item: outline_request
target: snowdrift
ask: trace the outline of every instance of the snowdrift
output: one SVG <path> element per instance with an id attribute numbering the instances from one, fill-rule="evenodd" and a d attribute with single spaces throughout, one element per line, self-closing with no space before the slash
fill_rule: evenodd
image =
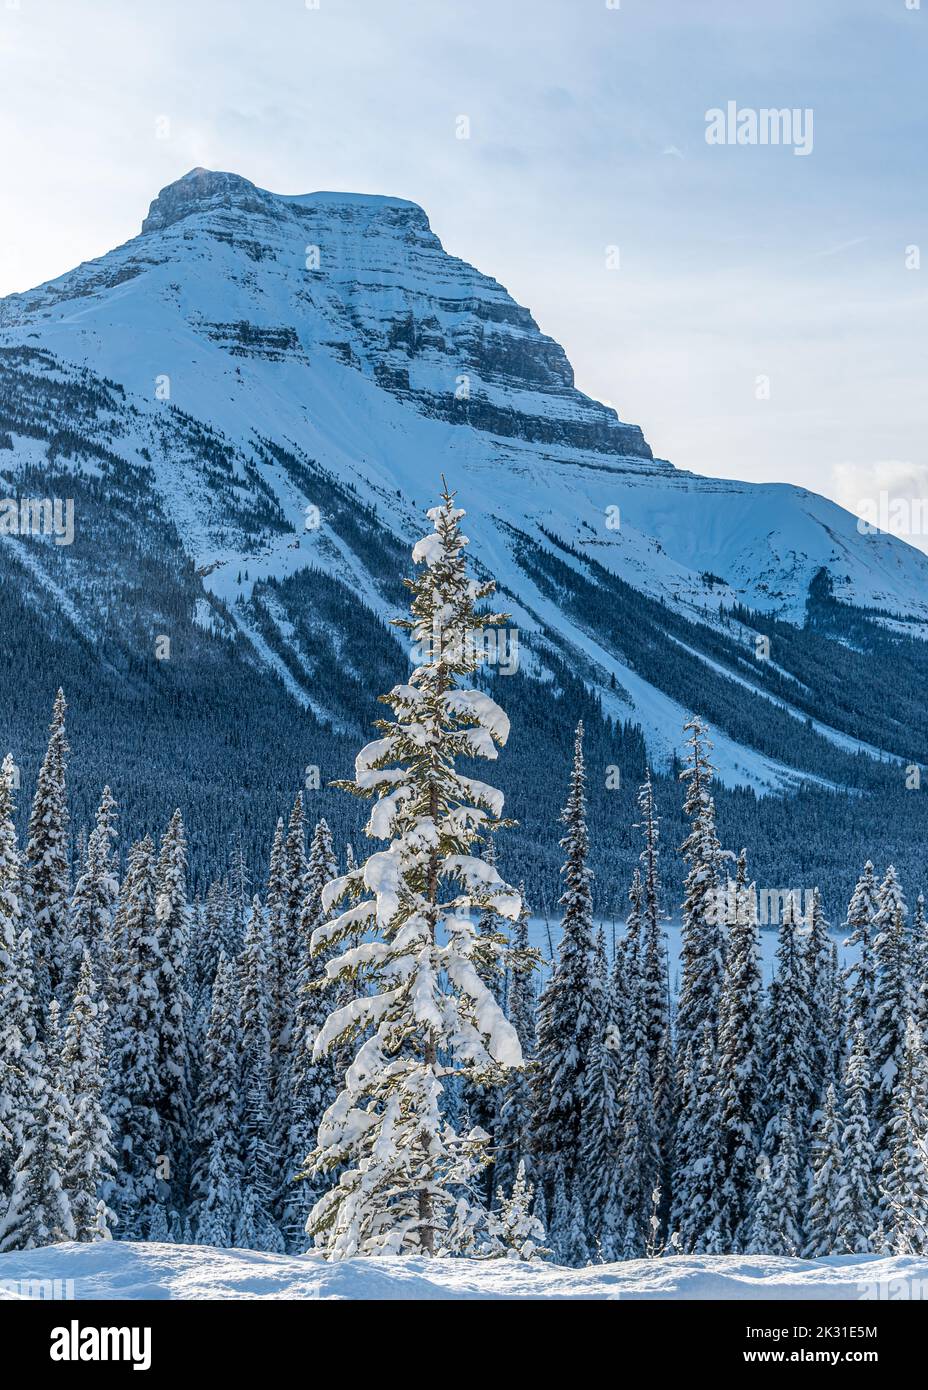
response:
<path id="1" fill-rule="evenodd" d="M 245 1250 L 153 1243 L 107 1242 L 90 1245 L 72 1243 L 0 1256 L 0 1300 L 47 1297 L 87 1300 L 179 1299 L 335 1299 L 364 1300 L 499 1299 L 832 1300 L 920 1300 L 928 1297 L 928 1260 L 908 1257 L 836 1256 L 810 1261 L 769 1256 L 676 1257 L 635 1261 L 575 1270 L 548 1264 L 474 1260 L 356 1259 L 330 1265 L 316 1255 L 292 1257 Z"/>

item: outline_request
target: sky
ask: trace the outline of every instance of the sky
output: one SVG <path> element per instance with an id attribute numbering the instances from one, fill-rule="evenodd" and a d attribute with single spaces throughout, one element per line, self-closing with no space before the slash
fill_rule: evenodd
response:
<path id="1" fill-rule="evenodd" d="M 656 455 L 699 473 L 810 486 L 857 511 L 881 495 L 928 497 L 925 437 L 928 300 L 928 0 L 383 0 L 0 0 L 0 295 L 34 286 L 134 236 L 157 190 L 197 165 L 234 171 L 277 193 L 335 189 L 402 196 L 422 204 L 445 247 L 500 280 L 568 352 L 579 387 L 642 427 Z M 793 143 L 708 143 L 709 113 L 731 103 L 748 137 L 752 111 L 796 109 Z"/>

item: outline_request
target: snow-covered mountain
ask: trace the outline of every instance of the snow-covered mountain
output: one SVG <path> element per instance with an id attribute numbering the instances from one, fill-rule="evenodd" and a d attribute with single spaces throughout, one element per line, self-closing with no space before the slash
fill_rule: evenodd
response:
<path id="1" fill-rule="evenodd" d="M 559 690 L 568 671 L 599 696 L 606 716 L 641 726 L 652 758 L 666 766 L 688 711 L 697 708 L 713 724 L 722 778 L 758 788 L 859 785 L 859 771 L 928 758 L 920 720 L 928 627 L 928 557 L 889 535 L 860 535 L 854 516 L 804 488 L 703 478 L 653 458 L 641 430 L 576 389 L 567 356 L 498 282 L 444 251 L 421 208 L 401 199 L 342 193 L 272 195 L 237 175 L 196 169 L 158 194 L 135 239 L 45 285 L 0 301 L 0 487 L 9 495 L 75 496 L 75 545 L 0 545 L 0 560 L 56 643 L 76 639 L 119 667 L 109 642 L 147 645 L 151 632 L 168 632 L 167 583 L 179 584 L 205 642 L 230 640 L 249 670 L 273 674 L 311 718 L 353 735 L 363 722 L 353 693 L 384 675 L 392 684 L 405 659 L 387 625 L 404 600 L 397 582 L 443 471 L 466 509 L 475 560 L 498 578 L 519 639 L 521 683 L 512 682 L 512 699 L 535 680 Z M 150 564 L 171 570 L 153 585 Z"/>

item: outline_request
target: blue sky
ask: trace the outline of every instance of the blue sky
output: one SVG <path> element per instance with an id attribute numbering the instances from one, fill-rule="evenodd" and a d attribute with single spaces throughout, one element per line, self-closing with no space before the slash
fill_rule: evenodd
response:
<path id="1" fill-rule="evenodd" d="M 851 504 L 880 490 L 928 494 L 925 439 L 928 296 L 928 97 L 928 0 L 776 0 L 612 0 L 318 0 L 318 9 L 297 0 L 0 0 L 0 117 L 5 162 L 0 187 L 0 293 L 27 288 L 132 237 L 157 190 L 195 165 L 234 170 L 278 193 L 332 188 L 402 195 L 423 204 L 446 248 L 496 276 L 567 349 L 580 386 L 642 426 L 655 451 L 680 466 L 718 475 L 800 482 Z M 705 113 L 730 101 L 742 108 L 794 107 L 813 111 L 813 149 L 806 158 L 781 145 L 709 146 Z M 919 246 L 924 269 L 906 269 L 906 247 Z M 455 138 L 461 115 L 469 117 L 470 139 Z M 619 247 L 619 269 L 607 268 L 607 247 Z"/>

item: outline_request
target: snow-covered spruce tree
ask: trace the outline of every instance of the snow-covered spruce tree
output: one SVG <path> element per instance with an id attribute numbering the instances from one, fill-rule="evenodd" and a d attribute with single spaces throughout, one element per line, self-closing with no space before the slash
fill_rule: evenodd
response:
<path id="1" fill-rule="evenodd" d="M 661 927 L 659 855 L 659 819 L 656 813 L 651 777 L 649 769 L 637 797 L 640 819 L 637 826 L 643 831 L 645 843 L 639 859 L 641 870 L 641 970 L 642 1006 L 650 1070 L 655 1073 L 662 1046 L 666 1043 L 669 1027 L 669 986 L 665 935 Z"/>
<path id="2" fill-rule="evenodd" d="M 923 1040 L 913 1016 L 909 1015 L 905 1023 L 902 1052 L 895 1078 L 890 1115 L 886 1133 L 887 1151 L 882 1170 L 882 1220 L 892 1251 L 897 1254 L 928 1255 L 928 1106 L 928 1061 Z"/>
<path id="3" fill-rule="evenodd" d="M 34 1084 L 37 1069 L 31 936 L 23 914 L 21 865 L 14 824 L 13 787 L 13 759 L 7 755 L 0 770 L 0 1213 L 5 1209 L 10 1193 L 13 1166 L 23 1145 L 26 1124 L 31 1115 Z"/>
<path id="4" fill-rule="evenodd" d="M 605 1263 L 620 1258 L 623 1228 L 622 1143 L 629 1134 L 629 1125 L 623 1130 L 623 1083 L 621 1063 L 621 1041 L 616 1020 L 615 1002 L 608 973 L 604 933 L 600 929 L 597 946 L 597 965 L 602 981 L 603 1010 L 592 1043 L 583 1079 L 584 1087 L 581 1121 L 581 1165 L 577 1180 L 587 1223 L 589 1247 Z M 641 1156 L 636 1150 L 629 1160 L 637 1177 L 642 1165 Z M 652 1101 L 649 1084 L 644 1100 L 649 1115 Z"/>
<path id="5" fill-rule="evenodd" d="M 68 906 L 70 883 L 69 844 L 69 822 L 66 794 L 66 770 L 69 751 L 65 731 L 66 702 L 60 688 L 55 699 L 47 749 L 40 769 L 29 821 L 26 857 L 33 943 L 35 986 L 39 1007 L 37 1022 L 62 982 L 63 970 L 68 959 Z"/>
<path id="6" fill-rule="evenodd" d="M 926 914 L 924 894 L 918 893 L 911 923 L 911 945 L 916 1017 L 923 1035 L 928 1039 L 928 920 Z"/>
<path id="7" fill-rule="evenodd" d="M 588 1265 L 591 1257 L 587 1233 L 587 1222 L 581 1194 L 575 1185 L 569 1207 L 569 1215 L 563 1247 L 563 1262 L 569 1266 L 579 1268 Z"/>
<path id="8" fill-rule="evenodd" d="M 768 1128 L 762 1145 L 770 1158 L 775 1152 L 778 1139 L 785 1131 L 784 1114 L 788 1110 L 791 1116 L 790 1139 L 796 1149 L 800 1173 L 804 1169 L 810 1122 L 817 1099 L 814 1089 L 814 1058 L 808 992 L 807 964 L 795 896 L 789 895 L 784 906 L 776 951 L 776 969 L 769 993 L 766 1034 L 766 1082 L 763 1105 Z"/>
<path id="9" fill-rule="evenodd" d="M 679 778 L 687 785 L 683 809 L 690 822 L 690 831 L 679 851 L 688 865 L 683 906 L 680 963 L 681 977 L 677 1016 L 677 1054 L 680 1060 L 691 1043 L 696 1057 L 701 1052 L 706 1025 L 716 1042 L 724 960 L 723 906 L 721 896 L 723 855 L 716 831 L 714 802 L 710 790 L 714 770 L 710 761 L 711 744 L 705 724 L 695 716 L 683 726 L 689 737 L 686 764 Z"/>
<path id="10" fill-rule="evenodd" d="M 536 994 L 535 977 L 538 955 L 529 945 L 529 911 L 523 884 L 518 888 L 523 907 L 512 930 L 507 955 L 506 975 L 508 982 L 506 998 L 507 1016 L 517 1035 L 526 1067 L 509 1070 L 503 1089 L 496 1132 L 496 1155 L 493 1167 L 495 1191 L 506 1193 L 513 1189 L 520 1163 L 532 1174 L 532 1160 L 529 1150 L 532 1103 L 530 1068 L 536 1045 Z"/>
<path id="11" fill-rule="evenodd" d="M 284 943 L 275 942 L 274 946 L 289 963 L 291 982 L 294 963 L 296 959 L 299 923 L 304 901 L 307 865 L 306 854 L 306 819 L 302 790 L 296 796 L 289 818 L 283 856 L 283 905 Z M 274 968 L 279 972 L 287 970 L 277 959 Z"/>
<path id="12" fill-rule="evenodd" d="M 651 774 L 648 768 L 645 781 L 638 791 L 639 827 L 643 832 L 645 843 L 639 859 L 641 870 L 641 1005 L 647 1042 L 648 1067 L 653 1093 L 653 1110 L 660 1161 L 661 1188 L 665 1215 L 669 1201 L 673 1151 L 674 1102 L 673 1089 L 673 1045 L 670 1024 L 670 987 L 666 937 L 662 929 L 659 836 L 659 819 L 656 811 Z"/>
<path id="13" fill-rule="evenodd" d="M 322 895 L 325 886 L 337 876 L 338 868 L 328 823 L 322 818 L 315 827 L 308 858 L 299 928 L 299 944 L 293 1000 L 289 1069 L 290 1091 L 279 1098 L 285 1111 L 276 1117 L 274 1132 L 286 1134 L 285 1156 L 278 1199 L 281 1229 L 289 1252 L 302 1253 L 307 1247 L 306 1223 L 310 1211 L 328 1182 L 317 1177 L 315 1181 L 299 1176 L 313 1145 L 324 1115 L 338 1093 L 340 1077 L 337 1073 L 334 1053 L 317 1059 L 312 1055 L 315 1039 L 336 1002 L 343 1006 L 353 997 L 353 991 L 343 987 L 337 1002 L 334 989 L 325 989 L 325 953 L 312 951 L 312 935 L 323 922 Z"/>
<path id="14" fill-rule="evenodd" d="M 539 1000 L 538 1043 L 533 1079 L 535 1103 L 532 1142 L 538 1180 L 545 1185 L 546 1195 L 553 1198 L 551 1168 L 553 1163 L 562 1168 L 566 1190 L 571 1193 L 575 1180 L 582 1180 L 582 1112 L 586 1070 L 593 1041 L 599 1029 L 602 1015 L 602 983 L 597 966 L 596 937 L 593 916 L 586 809 L 586 778 L 583 753 L 583 722 L 577 728 L 568 799 L 561 817 L 567 832 L 560 842 L 567 855 L 562 871 L 566 887 L 561 899 L 562 927 L 557 959 Z"/>
<path id="15" fill-rule="evenodd" d="M 658 1134 L 653 1112 L 653 1088 L 651 1084 L 646 1052 L 639 1048 L 624 1083 L 620 1115 L 618 1186 L 620 1190 L 625 1226 L 621 1258 L 635 1258 L 645 1255 L 653 1238 L 654 1194 L 662 1190 Z M 619 1258 L 619 1248 L 616 1244 L 615 1258 Z"/>
<path id="16" fill-rule="evenodd" d="M 223 953 L 229 962 L 234 961 L 243 945 L 236 923 L 236 915 L 228 883 L 222 880 L 209 883 L 204 901 L 192 915 L 191 930 L 191 945 L 187 975 L 187 987 L 191 997 L 193 1015 L 202 1029 L 207 1026 L 211 1005 L 211 993 L 220 957 Z"/>
<path id="17" fill-rule="evenodd" d="M 96 823 L 88 841 L 82 869 L 76 882 L 71 900 L 68 935 L 69 957 L 65 972 L 64 990 L 73 993 L 85 952 L 89 952 L 94 969 L 95 978 L 105 999 L 110 996 L 113 947 L 112 939 L 113 919 L 119 891 L 118 874 L 115 852 L 117 805 L 109 787 L 105 785 L 96 816 Z"/>
<path id="18" fill-rule="evenodd" d="M 678 1237 L 680 1249 L 686 1253 L 719 1254 L 730 1250 L 731 1235 L 725 1224 L 725 1210 L 723 1205 L 724 1161 L 721 1096 L 716 1071 L 716 1057 L 711 1025 L 706 1021 L 698 1057 L 690 1052 L 677 1132 L 678 1160 L 674 1176 L 674 1196 L 672 1223 Z"/>
<path id="19" fill-rule="evenodd" d="M 762 1101 L 764 1084 L 762 1022 L 762 984 L 755 884 L 747 884 L 746 855 L 741 851 L 734 888 L 736 909 L 729 933 L 720 1010 L 717 1075 L 720 1094 L 724 1176 L 722 1187 L 723 1229 L 727 1232 L 730 1250 L 742 1250 L 756 1173 L 758 1151 L 763 1129 Z"/>
<path id="20" fill-rule="evenodd" d="M 566 1184 L 563 1167 L 555 1158 L 549 1168 L 549 1176 L 553 1167 L 552 1196 L 550 1206 L 550 1220 L 547 1224 L 553 1262 L 560 1264 L 567 1264 L 569 1259 L 568 1247 L 569 1241 L 571 1203 Z M 543 1191 L 539 1188 L 539 1203 L 546 1208 Z"/>
<path id="21" fill-rule="evenodd" d="M 0 1224 L 0 1252 L 26 1250 L 75 1238 L 76 1232 L 68 1195 L 64 1185 L 70 1115 L 61 1084 L 61 1070 L 58 1001 L 53 999 L 49 1006 L 44 1042 L 40 1050 L 41 1070 L 33 1076 L 30 1113 L 26 1123 L 23 1145 L 14 1167 L 12 1189 L 9 1205 Z"/>
<path id="22" fill-rule="evenodd" d="M 834 1083 L 841 1095 L 840 1085 L 846 1068 L 850 1040 L 847 1026 L 847 1004 L 844 975 L 840 967 L 837 943 L 832 941 L 828 975 L 831 989 L 831 1001 L 827 1023 L 827 1034 L 826 1083 Z"/>
<path id="23" fill-rule="evenodd" d="M 306 891 L 306 819 L 302 792 L 298 792 L 289 817 L 280 866 L 281 894 L 279 911 L 267 919 L 270 936 L 269 979 L 272 993 L 273 1007 L 270 1019 L 272 1034 L 272 1050 L 275 1055 L 288 1053 L 293 1017 L 293 998 L 300 940 L 300 924 Z"/>
<path id="24" fill-rule="evenodd" d="M 751 1225 L 746 1248 L 748 1253 L 763 1253 L 797 1257 L 801 1246 L 800 1216 L 803 1190 L 793 1115 L 787 1107 L 775 1119 L 775 1131 L 768 1128 L 768 1139 L 773 1150 L 772 1160 L 767 1151 L 761 1153 L 758 1164 L 758 1178 Z"/>
<path id="25" fill-rule="evenodd" d="M 872 863 L 868 860 L 858 881 L 848 907 L 845 928 L 848 934 L 844 944 L 854 955 L 856 961 L 844 971 L 848 992 L 848 1027 L 851 1037 L 861 1026 L 867 1035 L 868 1048 L 872 1048 L 874 1040 L 872 1036 L 876 990 L 876 961 L 873 946 L 874 929 L 873 924 L 879 909 L 879 894 Z"/>
<path id="26" fill-rule="evenodd" d="M 284 857 L 285 828 L 283 818 L 279 817 L 277 821 L 270 851 L 268 879 L 265 895 L 265 902 L 268 927 L 272 940 L 276 941 L 283 931 L 281 921 L 287 896 Z M 274 974 L 276 979 L 277 970 Z"/>
<path id="27" fill-rule="evenodd" d="M 643 893 L 640 873 L 637 867 L 633 873 L 627 929 L 617 954 L 622 958 L 619 974 L 624 990 L 624 1005 L 614 1013 L 618 1036 L 615 1040 L 621 1049 L 621 1109 L 619 1125 L 619 1171 L 616 1177 L 622 1200 L 622 1215 L 617 1234 L 621 1236 L 622 1244 L 614 1246 L 616 1257 L 634 1258 L 643 1255 L 651 1235 L 652 1194 L 662 1181 L 662 1166 L 658 1131 L 654 1110 L 654 1089 L 651 1078 L 648 1026 L 643 977 L 643 954 L 641 938 Z"/>
<path id="28" fill-rule="evenodd" d="M 812 1044 L 811 1053 L 811 1082 L 815 1108 L 820 1104 L 829 1084 L 835 1083 L 834 1066 L 835 1041 L 832 1036 L 832 1011 L 834 1000 L 834 986 L 832 944 L 819 889 L 812 890 L 812 902 L 805 947 L 805 970 Z"/>
<path id="29" fill-rule="evenodd" d="M 240 1102 L 238 1090 L 239 1054 L 238 1018 L 239 1014 L 234 967 L 221 950 L 212 992 L 212 1002 L 203 1052 L 201 1080 L 196 1109 L 196 1158 L 193 1171 L 192 1192 L 198 1243 L 226 1247 L 233 1243 L 241 1200 L 241 1169 L 238 1132 L 240 1117 Z"/>
<path id="30" fill-rule="evenodd" d="M 837 1099 L 834 1084 L 829 1084 L 826 1088 L 811 1145 L 812 1178 L 810 1199 L 805 1224 L 806 1241 L 804 1251 L 804 1258 L 813 1259 L 836 1253 L 839 1225 L 839 1204 L 845 1179 L 845 1159 Z"/>
<path id="31" fill-rule="evenodd" d="M 167 1243 L 171 1241 L 171 1229 L 166 1208 L 162 1203 L 151 1208 L 151 1216 L 147 1226 L 146 1239 L 153 1243 Z"/>
<path id="32" fill-rule="evenodd" d="M 858 1025 L 853 1041 L 844 1076 L 843 1126 L 841 1144 L 844 1158 L 842 1177 L 835 1203 L 836 1228 L 834 1245 L 831 1253 L 872 1254 L 871 1238 L 876 1224 L 876 1204 L 875 1157 L 870 1135 L 870 1074 L 866 1032 Z"/>
<path id="33" fill-rule="evenodd" d="M 505 1012 L 505 973 L 503 963 L 507 940 L 499 914 L 489 908 L 480 913 L 476 931 L 481 942 L 482 956 L 486 963 L 481 968 L 481 979 Z M 498 1144 L 499 1111 L 503 1100 L 503 1087 L 484 1084 L 468 1078 L 463 1082 L 463 1101 L 466 1106 L 470 1125 L 478 1128 L 490 1137 L 492 1151 L 495 1155 Z M 487 1165 L 477 1180 L 477 1189 L 481 1202 L 488 1208 L 493 1205 L 498 1177 L 495 1161 Z M 496 869 L 496 851 L 493 839 L 488 836 L 481 857 L 491 868 Z"/>
<path id="34" fill-rule="evenodd" d="M 285 831 L 279 821 L 272 847 L 267 896 L 268 957 L 267 962 L 269 999 L 268 1018 L 270 1037 L 268 1143 L 271 1150 L 282 1157 L 288 1155 L 291 1139 L 292 1086 L 292 1052 L 296 979 L 300 950 L 300 927 L 306 894 L 305 815 L 302 792 L 297 792 Z M 289 1199 L 292 1173 L 280 1171 L 275 1180 L 270 1210 L 277 1223 L 282 1217 L 282 1202 Z"/>
<path id="35" fill-rule="evenodd" d="M 228 938 L 223 943 L 223 947 L 229 960 L 233 960 L 240 951 L 243 943 L 244 931 L 251 900 L 249 871 L 240 836 L 237 837 L 230 853 L 227 896 L 228 902 Z"/>
<path id="36" fill-rule="evenodd" d="M 188 1032 L 191 1000 L 185 986 L 190 936 L 190 918 L 186 884 L 186 837 L 180 811 L 176 809 L 162 837 L 155 881 L 155 910 L 159 947 L 158 991 L 160 995 L 158 1055 L 159 1082 L 158 1109 L 162 1124 L 163 1153 L 167 1159 L 172 1203 L 178 1208 L 183 1205 L 189 1174 L 191 1127 L 190 1065 Z"/>
<path id="37" fill-rule="evenodd" d="M 122 1239 L 146 1238 L 155 1209 L 166 1199 L 167 1189 L 161 1178 L 162 1123 L 158 1105 L 161 1093 L 159 1070 L 159 1042 L 161 1035 L 161 940 L 156 919 L 154 846 L 149 836 L 131 847 L 116 916 L 118 974 L 114 983 L 114 1000 L 110 1042 L 111 1061 L 110 1114 L 114 1129 L 117 1169 L 112 1198 L 119 1222 L 118 1231 Z"/>
<path id="38" fill-rule="evenodd" d="M 446 488 L 441 505 L 428 512 L 435 530 L 414 547 L 413 560 L 426 568 L 409 585 L 412 617 L 398 622 L 416 642 L 420 663 L 407 681 L 383 697 L 393 717 L 378 724 L 382 737 L 360 752 L 350 791 L 376 799 L 365 833 L 389 843 L 363 865 L 327 886 L 322 897 L 325 911 L 347 895 L 352 906 L 314 932 L 313 949 L 325 953 L 344 942 L 348 948 L 325 964 L 329 981 L 357 980 L 370 989 L 333 1013 L 315 1041 L 317 1058 L 353 1038 L 364 1040 L 345 1077 L 345 1087 L 326 1114 L 307 1168 L 317 1175 L 343 1168 L 338 1184 L 324 1193 L 310 1215 L 308 1231 L 333 1259 L 357 1254 L 454 1253 L 474 1240 L 468 1193 L 486 1156 L 486 1138 L 477 1132 L 459 1138 L 441 1112 L 442 1081 L 462 1072 L 485 1083 L 504 1079 L 505 1069 L 523 1065 L 518 1038 L 482 979 L 499 945 L 478 937 L 471 915 L 492 908 L 510 921 L 519 918 L 520 898 L 472 848 L 500 828 L 503 800 L 499 791 L 456 770 L 458 758 L 494 757 L 510 731 L 505 713 L 486 695 L 458 684 L 481 660 L 473 632 L 503 619 L 474 610 L 495 586 L 468 579 L 460 511 Z M 360 928 L 368 939 L 352 945 Z"/>
<path id="39" fill-rule="evenodd" d="M 73 1002 L 64 1031 L 61 1058 L 61 1085 L 70 1118 L 70 1132 L 67 1137 L 63 1180 L 70 1203 L 77 1241 L 91 1241 L 108 1238 L 115 1218 L 103 1199 L 104 1187 L 111 1182 L 116 1167 L 111 1124 L 103 1105 L 104 1079 L 106 1064 L 102 1017 L 89 952 L 84 952 Z"/>
<path id="40" fill-rule="evenodd" d="M 534 1190 L 526 1178 L 524 1161 L 520 1160 L 510 1195 L 502 1200 L 499 1219 L 501 1231 L 501 1238 L 506 1254 L 524 1261 L 540 1258 L 550 1253 L 545 1247 L 546 1232 L 538 1214 L 533 1212 Z"/>
<path id="41" fill-rule="evenodd" d="M 879 890 L 879 906 L 873 925 L 877 972 L 872 1024 L 873 1134 L 879 1164 L 888 1161 L 891 1147 L 890 1131 L 895 1105 L 894 1091 L 905 1051 L 907 1022 L 916 1007 L 913 977 L 911 944 L 907 928 L 908 911 L 895 868 L 890 865 Z"/>
<path id="42" fill-rule="evenodd" d="M 260 902 L 255 896 L 247 925 L 243 949 L 239 964 L 241 1087 L 241 1119 L 240 1123 L 242 1186 L 242 1201 L 237 1223 L 235 1243 L 246 1248 L 283 1252 L 284 1243 L 272 1213 L 275 1171 L 268 1142 L 270 1125 L 268 1084 L 271 1048 L 269 1021 L 269 938 Z"/>
<path id="43" fill-rule="evenodd" d="M 634 868 L 628 895 L 629 906 L 624 932 L 615 946 L 616 968 L 613 981 L 619 986 L 616 998 L 617 1017 L 622 1037 L 626 1039 L 632 1029 L 636 1030 L 635 1048 L 645 1043 L 644 1014 L 640 997 L 641 981 L 641 959 L 642 889 L 640 869 Z"/>

